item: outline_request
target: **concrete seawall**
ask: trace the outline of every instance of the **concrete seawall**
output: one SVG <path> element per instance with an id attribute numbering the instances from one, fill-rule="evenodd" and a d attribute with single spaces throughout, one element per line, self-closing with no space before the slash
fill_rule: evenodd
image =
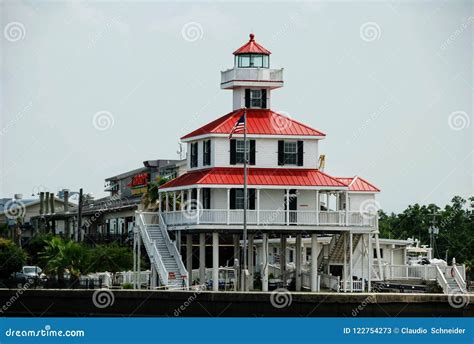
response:
<path id="1" fill-rule="evenodd" d="M 437 317 L 441 316 L 454 317 L 474 317 L 473 296 L 463 295 L 453 301 L 462 306 L 458 308 L 452 307 L 453 297 L 441 294 L 408 294 L 382 293 L 378 294 L 358 293 L 353 294 L 333 293 L 293 293 L 289 294 L 222 292 L 209 292 L 109 290 L 28 290 L 0 289 L 0 316 L 41 316 L 45 317 L 66 316 L 146 316 L 173 317 L 177 316 L 192 317 L 252 317 L 256 316 L 279 317 L 373 317 L 377 316 L 384 317 Z"/>

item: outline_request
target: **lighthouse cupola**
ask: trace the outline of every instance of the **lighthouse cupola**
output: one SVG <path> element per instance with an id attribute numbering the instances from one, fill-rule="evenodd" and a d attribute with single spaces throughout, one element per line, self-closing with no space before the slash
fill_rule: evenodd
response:
<path id="1" fill-rule="evenodd" d="M 233 89 L 233 109 L 245 108 L 270 108 L 270 91 L 283 86 L 283 69 L 270 69 L 270 56 L 271 52 L 255 41 L 255 34 L 250 34 L 249 41 L 234 52 L 234 68 L 221 72 L 221 89 Z"/>

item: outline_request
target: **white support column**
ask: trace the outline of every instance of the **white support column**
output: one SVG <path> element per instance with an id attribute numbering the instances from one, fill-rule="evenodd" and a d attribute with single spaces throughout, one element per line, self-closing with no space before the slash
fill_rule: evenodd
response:
<path id="1" fill-rule="evenodd" d="M 348 191 L 346 191 L 345 194 L 345 225 L 348 226 L 349 224 L 349 200 Z"/>
<path id="2" fill-rule="evenodd" d="M 256 195 L 257 201 L 256 199 L 257 217 L 257 225 L 261 224 L 260 223 L 260 190 L 258 187 L 256 190 Z"/>
<path id="3" fill-rule="evenodd" d="M 296 272 L 295 270 L 296 278 L 296 291 L 301 291 L 302 286 L 301 275 L 301 261 L 302 257 L 301 243 L 302 239 L 301 234 L 297 234 L 296 237 L 296 263 Z"/>
<path id="4" fill-rule="evenodd" d="M 284 276 L 286 272 L 286 253 L 287 245 L 286 235 L 282 234 L 281 236 L 280 234 L 280 272 L 282 276 Z"/>
<path id="5" fill-rule="evenodd" d="M 181 211 L 185 209 L 183 209 L 184 205 L 184 190 L 181 190 L 180 193 L 180 209 Z"/>
<path id="6" fill-rule="evenodd" d="M 329 190 L 326 194 L 326 203 L 327 211 L 331 210 L 330 209 L 330 193 Z"/>
<path id="7" fill-rule="evenodd" d="M 343 276 L 343 291 L 346 292 L 347 290 L 347 248 L 347 233 L 345 232 L 343 232 L 343 236 L 344 242 L 343 241 L 344 248 L 343 253 L 344 257 Z"/>
<path id="8" fill-rule="evenodd" d="M 318 278 L 317 269 L 318 269 L 317 264 L 317 234 L 312 234 L 311 239 L 311 292 L 316 292 L 317 290 L 317 276 Z"/>
<path id="9" fill-rule="evenodd" d="M 263 264 L 261 272 L 262 280 L 262 291 L 264 292 L 268 292 L 268 236 L 266 233 L 262 234 L 262 262 Z"/>
<path id="10" fill-rule="evenodd" d="M 340 192 L 338 191 L 335 192 L 336 204 L 336 211 L 340 211 L 341 209 L 340 196 Z"/>
<path id="11" fill-rule="evenodd" d="M 367 234 L 368 241 L 367 245 L 368 249 L 368 254 L 367 258 L 368 266 L 368 292 L 371 292 L 371 287 L 372 269 L 372 244 L 371 233 Z"/>
<path id="12" fill-rule="evenodd" d="M 249 290 L 253 290 L 254 286 L 254 238 L 254 234 L 250 234 L 248 238 L 248 261 L 249 279 L 250 277 L 249 286 Z"/>
<path id="13" fill-rule="evenodd" d="M 233 235 L 234 259 L 234 265 L 237 260 L 239 268 L 234 272 L 236 273 L 235 280 L 235 284 L 236 290 L 240 290 L 241 281 L 242 263 L 240 257 L 240 235 L 236 234 Z"/>
<path id="14" fill-rule="evenodd" d="M 375 239 L 377 255 L 377 259 L 379 270 L 380 278 L 382 281 L 384 280 L 383 275 L 382 267 L 381 254 L 379 240 L 379 236 L 378 231 L 375 235 Z"/>
<path id="15" fill-rule="evenodd" d="M 169 212 L 169 193 L 167 192 L 165 192 L 165 208 L 166 212 Z"/>
<path id="16" fill-rule="evenodd" d="M 213 232 L 212 235 L 212 245 L 213 249 L 212 262 L 212 277 L 213 285 L 212 283 L 213 291 L 218 291 L 219 285 L 218 277 L 219 273 L 219 235 L 217 232 Z"/>
<path id="17" fill-rule="evenodd" d="M 196 223 L 198 224 L 200 223 L 201 207 L 201 199 L 200 197 L 201 193 L 201 189 L 199 188 L 197 188 L 196 203 Z"/>
<path id="18" fill-rule="evenodd" d="M 204 233 L 200 233 L 199 236 L 199 280 L 201 285 L 205 284 L 206 280 L 206 263 L 205 258 L 206 238 L 206 234 Z"/>
<path id="19" fill-rule="evenodd" d="M 230 223 L 230 188 L 228 188 L 227 191 L 227 225 L 231 224 Z"/>
<path id="20" fill-rule="evenodd" d="M 189 287 L 190 286 L 191 286 L 193 282 L 192 277 L 192 272 L 193 252 L 193 245 L 192 247 L 193 242 L 193 238 L 192 234 L 186 234 L 186 267 L 188 274 Z"/>
<path id="21" fill-rule="evenodd" d="M 138 235 L 137 252 L 137 278 L 138 284 L 137 288 L 140 289 L 141 289 L 141 277 L 140 279 L 141 271 L 141 237 L 142 236 Z"/>
<path id="22" fill-rule="evenodd" d="M 316 225 L 319 225 L 319 221 L 320 207 L 320 199 L 319 190 L 316 190 Z"/>
<path id="23" fill-rule="evenodd" d="M 175 231 L 175 239 L 176 239 L 175 241 L 176 247 L 178 251 L 178 252 L 181 256 L 181 231 Z"/>
<path id="24" fill-rule="evenodd" d="M 361 253 L 360 251 L 361 257 L 361 263 L 360 261 L 361 269 L 362 289 L 363 293 L 365 291 L 364 288 L 364 264 L 365 246 L 365 237 L 362 233 L 361 242 Z"/>
<path id="25" fill-rule="evenodd" d="M 177 192 L 175 192 L 177 191 L 173 192 L 173 211 L 176 212 L 177 208 Z"/>
<path id="26" fill-rule="evenodd" d="M 191 210 L 192 206 L 192 189 L 188 189 L 187 205 L 187 209 L 185 209 L 189 212 Z"/>
<path id="27" fill-rule="evenodd" d="M 290 190 L 288 189 L 286 189 L 286 201 L 285 199 L 286 205 L 286 225 L 289 226 L 290 218 L 290 209 L 289 211 L 290 205 Z"/>
<path id="28" fill-rule="evenodd" d="M 349 275 L 350 291 L 353 292 L 353 248 L 353 235 L 351 231 L 349 233 Z"/>

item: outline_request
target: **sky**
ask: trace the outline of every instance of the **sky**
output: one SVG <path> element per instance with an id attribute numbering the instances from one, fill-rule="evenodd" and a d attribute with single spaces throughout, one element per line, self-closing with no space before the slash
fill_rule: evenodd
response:
<path id="1" fill-rule="evenodd" d="M 7 1 L 0 4 L 1 111 L 0 116 L 0 198 L 21 193 L 27 198 L 40 191 L 77 190 L 81 188 L 97 197 L 103 196 L 105 178 L 142 166 L 142 161 L 154 159 L 177 159 L 179 137 L 233 110 L 231 91 L 220 90 L 220 72 L 233 66 L 233 51 L 248 41 L 249 32 L 254 32 L 257 41 L 270 50 L 272 68 L 284 68 L 285 87 L 272 92 L 272 109 L 282 112 L 328 135 L 320 144 L 320 154 L 326 154 L 326 173 L 336 176 L 362 176 L 383 190 L 377 197 L 383 210 L 397 212 L 414 203 L 445 205 L 455 194 L 466 198 L 474 194 L 473 51 L 473 1 L 455 1 L 233 2 L 169 2 L 137 1 L 67 2 Z"/>

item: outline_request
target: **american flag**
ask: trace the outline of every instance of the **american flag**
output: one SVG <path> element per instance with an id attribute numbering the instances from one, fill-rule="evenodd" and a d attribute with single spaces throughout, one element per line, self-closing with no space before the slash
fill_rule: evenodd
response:
<path id="1" fill-rule="evenodd" d="M 240 118 L 235 124 L 230 133 L 229 138 L 230 140 L 234 134 L 244 133 L 245 127 L 245 114 L 243 114 Z"/>

